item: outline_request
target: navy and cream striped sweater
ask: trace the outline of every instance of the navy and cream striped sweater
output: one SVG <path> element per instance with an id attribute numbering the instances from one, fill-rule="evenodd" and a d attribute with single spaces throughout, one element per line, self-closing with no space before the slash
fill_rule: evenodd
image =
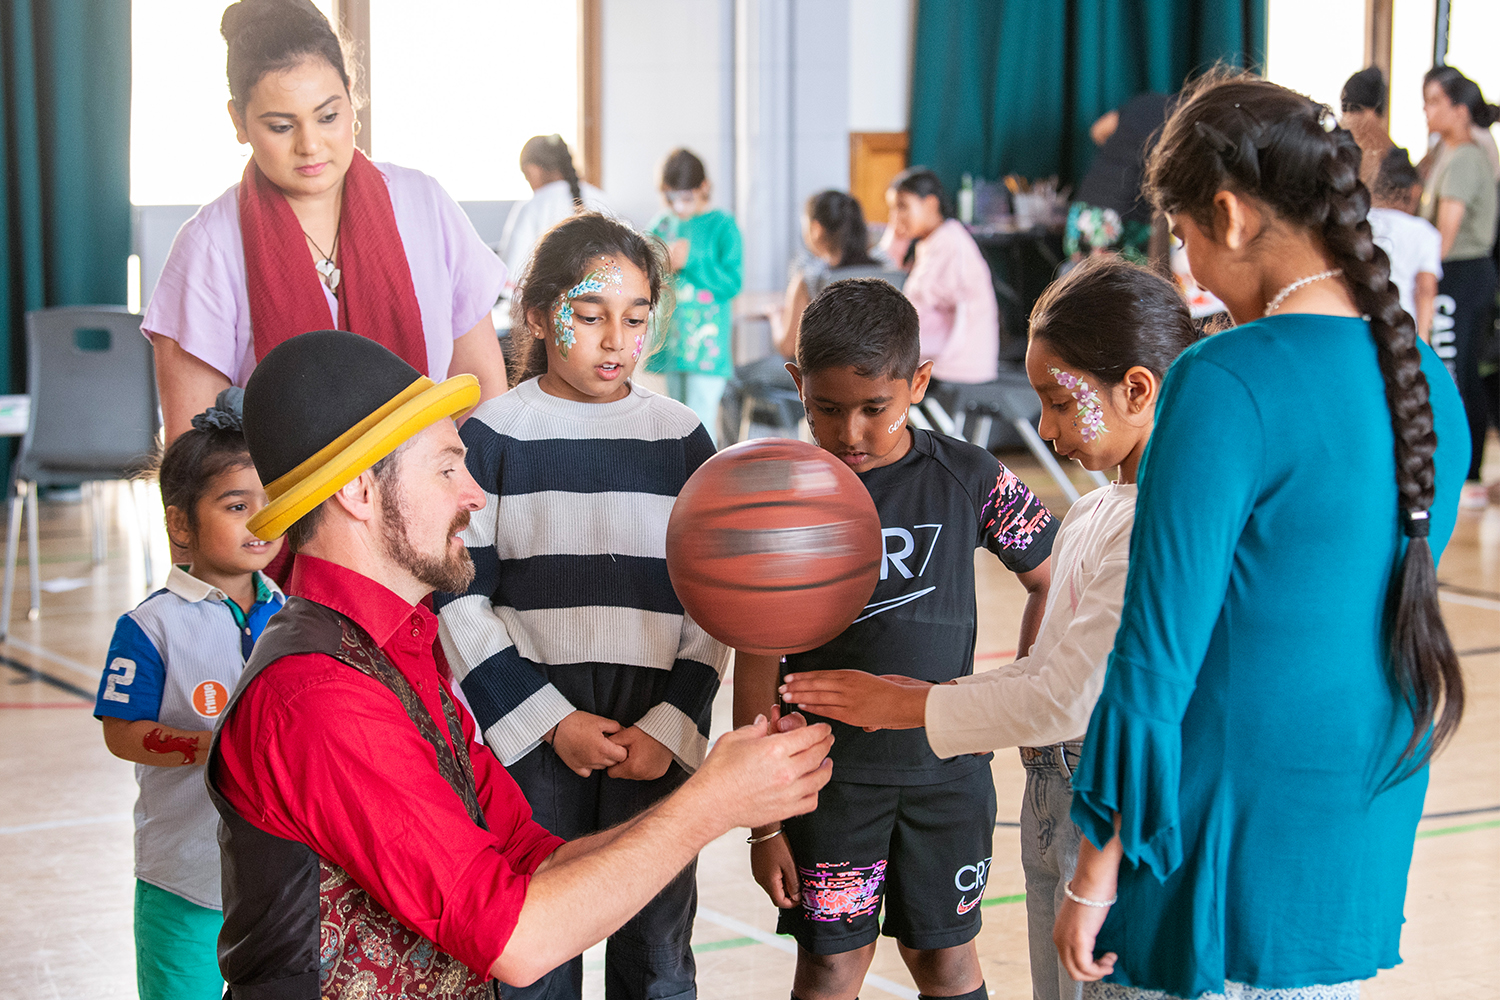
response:
<path id="1" fill-rule="evenodd" d="M 687 770 L 695 770 L 706 754 L 711 706 L 730 653 L 686 616 L 671 586 L 665 563 L 665 528 L 676 497 L 689 476 L 714 453 L 709 435 L 688 407 L 637 386 L 621 401 L 598 404 L 572 402 L 545 394 L 534 379 L 478 407 L 462 426 L 469 470 L 487 494 L 486 508 L 474 514 L 463 536 L 476 568 L 474 583 L 465 594 L 437 596 L 442 645 L 491 749 L 506 766 L 527 755 L 574 707 L 536 666 L 616 664 L 671 672 L 661 701 L 635 723 L 669 749 Z"/>

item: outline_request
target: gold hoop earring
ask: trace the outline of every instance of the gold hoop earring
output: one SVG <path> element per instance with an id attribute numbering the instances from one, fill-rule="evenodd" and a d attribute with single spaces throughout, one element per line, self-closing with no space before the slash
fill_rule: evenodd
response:
<path id="1" fill-rule="evenodd" d="M 355 136 L 358 136 L 362 130 L 362 122 L 356 118 L 353 125 L 353 132 Z"/>

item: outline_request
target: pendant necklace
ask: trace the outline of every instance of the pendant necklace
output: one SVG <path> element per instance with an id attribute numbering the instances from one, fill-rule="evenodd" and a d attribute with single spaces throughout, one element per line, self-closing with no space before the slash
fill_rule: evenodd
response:
<path id="1" fill-rule="evenodd" d="M 1335 268 L 1316 273 L 1305 277 L 1291 283 L 1280 290 L 1265 306 L 1263 315 L 1267 316 L 1276 311 L 1293 292 L 1305 286 L 1315 282 L 1342 275 L 1342 269 Z"/>
<path id="2" fill-rule="evenodd" d="M 333 257 L 337 250 L 341 228 L 336 228 L 335 238 L 331 246 L 330 252 L 325 254 L 311 236 L 304 231 L 304 235 L 315 251 L 322 259 L 315 261 L 315 268 L 324 282 L 330 290 L 336 293 L 341 277 L 341 270 L 334 264 Z"/>

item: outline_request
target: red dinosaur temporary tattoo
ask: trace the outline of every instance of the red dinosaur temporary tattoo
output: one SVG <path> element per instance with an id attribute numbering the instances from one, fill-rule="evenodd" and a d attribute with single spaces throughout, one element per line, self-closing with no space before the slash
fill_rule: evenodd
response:
<path id="1" fill-rule="evenodd" d="M 147 752 L 162 754 L 173 752 L 181 752 L 185 758 L 184 764 L 195 764 L 198 750 L 198 741 L 193 738 L 166 735 L 158 728 L 150 731 L 143 738 L 142 745 Z"/>

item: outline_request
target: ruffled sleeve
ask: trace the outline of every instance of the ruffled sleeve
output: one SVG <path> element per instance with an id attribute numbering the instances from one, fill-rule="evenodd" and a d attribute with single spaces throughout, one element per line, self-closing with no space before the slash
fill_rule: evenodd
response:
<path id="1" fill-rule="evenodd" d="M 1082 758 L 1074 774 L 1072 816 L 1092 843 L 1102 846 L 1115 834 L 1114 813 L 1120 813 L 1120 836 L 1126 858 L 1164 878 L 1182 863 L 1179 793 L 1182 764 L 1181 725 L 1228 591 L 1236 548 L 1260 489 L 1266 449 L 1262 421 L 1250 389 L 1234 374 L 1205 357 L 1210 340 L 1185 353 L 1166 378 L 1153 436 L 1140 467 L 1138 500 L 1121 619 L 1100 697 L 1091 717 Z"/>

